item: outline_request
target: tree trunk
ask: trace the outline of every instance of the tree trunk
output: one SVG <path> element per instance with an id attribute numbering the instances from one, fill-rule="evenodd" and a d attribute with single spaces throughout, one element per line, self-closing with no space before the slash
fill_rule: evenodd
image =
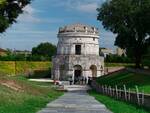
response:
<path id="1" fill-rule="evenodd" d="M 140 53 L 138 51 L 135 57 L 135 67 L 137 68 L 141 68 L 141 64 L 140 66 L 141 62 L 141 59 L 142 57 Z M 138 55 L 138 53 L 139 53 L 139 54 Z"/>
<path id="2" fill-rule="evenodd" d="M 137 68 L 141 68 L 140 64 L 141 62 L 137 59 L 136 58 L 135 65 L 136 63 L 135 67 Z"/>

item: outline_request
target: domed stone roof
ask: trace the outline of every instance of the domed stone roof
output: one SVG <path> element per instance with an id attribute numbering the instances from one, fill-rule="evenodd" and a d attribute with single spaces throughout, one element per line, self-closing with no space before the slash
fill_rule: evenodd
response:
<path id="1" fill-rule="evenodd" d="M 73 24 L 62 27 L 59 28 L 59 33 L 73 32 L 80 32 L 93 33 L 98 34 L 98 29 L 94 27 L 92 27 L 88 25 L 77 23 L 78 24 Z"/>

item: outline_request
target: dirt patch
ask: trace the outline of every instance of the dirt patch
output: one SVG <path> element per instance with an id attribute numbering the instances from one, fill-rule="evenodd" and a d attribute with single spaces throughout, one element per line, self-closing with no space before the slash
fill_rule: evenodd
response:
<path id="1" fill-rule="evenodd" d="M 16 81 L 10 80 L 0 80 L 0 84 L 9 88 L 16 91 L 23 91 L 23 88 L 21 86 L 16 83 Z"/>

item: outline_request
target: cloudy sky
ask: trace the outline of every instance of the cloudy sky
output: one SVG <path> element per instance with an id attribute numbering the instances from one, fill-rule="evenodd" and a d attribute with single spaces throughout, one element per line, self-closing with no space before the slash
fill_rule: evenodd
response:
<path id="1" fill-rule="evenodd" d="M 19 16 L 17 20 L 18 22 L 12 25 L 4 34 L 0 34 L 0 47 L 3 48 L 8 48 L 22 50 L 30 50 L 35 46 L 42 42 L 50 42 L 54 44 L 57 44 L 57 34 L 59 27 L 69 24 L 76 23 L 82 23 L 94 26 L 98 28 L 99 28 L 100 34 L 100 46 L 114 49 L 114 41 L 115 37 L 112 33 L 105 30 L 99 21 L 96 20 L 96 17 L 97 13 L 96 8 L 100 6 L 104 1 L 105 0 L 33 0 L 33 2 L 29 5 L 24 8 L 24 13 Z"/>

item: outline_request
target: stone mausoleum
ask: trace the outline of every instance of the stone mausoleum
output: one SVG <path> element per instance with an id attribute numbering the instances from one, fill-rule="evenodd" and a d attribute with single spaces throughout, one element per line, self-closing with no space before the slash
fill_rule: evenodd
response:
<path id="1" fill-rule="evenodd" d="M 104 58 L 99 56 L 99 33 L 97 28 L 82 24 L 71 24 L 73 25 L 69 25 L 62 27 L 59 28 L 58 37 L 57 52 L 56 56 L 54 56 L 52 60 L 53 64 L 52 74 L 52 78 L 56 80 L 68 80 L 68 78 L 71 78 L 73 81 L 73 83 L 77 82 L 80 78 L 85 78 L 88 82 L 88 79 L 94 77 L 98 77 L 104 74 Z"/>

